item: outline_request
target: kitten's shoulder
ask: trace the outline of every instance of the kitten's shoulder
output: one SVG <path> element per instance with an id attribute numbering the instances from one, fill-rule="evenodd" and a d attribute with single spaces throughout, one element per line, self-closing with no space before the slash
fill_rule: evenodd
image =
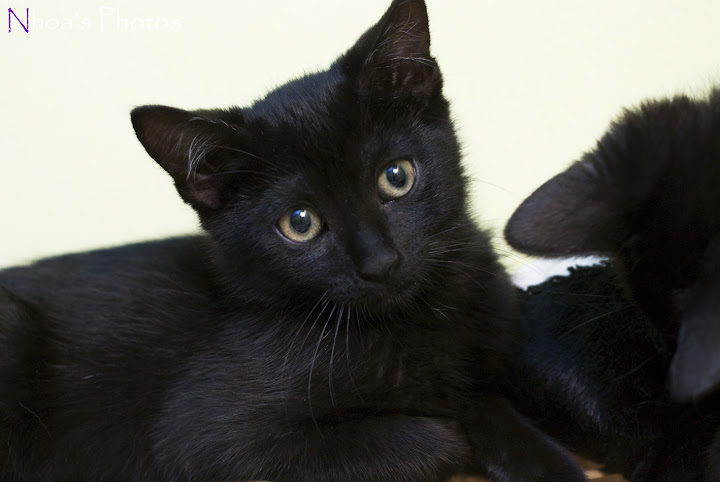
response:
<path id="1" fill-rule="evenodd" d="M 97 298 L 117 297 L 134 293 L 141 296 L 143 292 L 171 286 L 188 290 L 193 290 L 210 282 L 212 278 L 210 270 L 208 240 L 203 236 L 198 235 L 163 239 L 52 257 L 40 260 L 28 265 L 10 268 L 0 271 L 0 288 L 14 297 L 27 301 L 49 303 L 63 299 L 67 300 L 84 297 Z"/>
<path id="2" fill-rule="evenodd" d="M 39 259 L 28 264 L 0 269 L 0 281 L 30 276 L 34 273 L 45 276 L 71 276 L 75 274 L 99 272 L 120 271 L 142 267 L 161 267 L 165 265 L 170 266 L 174 264 L 196 263 L 206 247 L 207 243 L 206 237 L 201 235 L 193 235 L 148 241 L 61 255 Z"/>

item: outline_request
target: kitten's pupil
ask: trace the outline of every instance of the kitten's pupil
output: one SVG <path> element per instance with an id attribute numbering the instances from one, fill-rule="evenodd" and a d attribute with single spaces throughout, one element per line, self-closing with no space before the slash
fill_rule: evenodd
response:
<path id="1" fill-rule="evenodd" d="M 292 227 L 295 231 L 299 233 L 304 234 L 308 232 L 312 224 L 312 218 L 308 211 L 303 209 L 299 209 L 294 211 L 291 215 L 290 223 Z"/>
<path id="2" fill-rule="evenodd" d="M 401 188 L 405 186 L 407 179 L 407 175 L 404 169 L 396 164 L 392 164 L 394 165 L 389 166 L 386 172 L 386 177 L 390 185 L 391 185 L 397 188 Z"/>

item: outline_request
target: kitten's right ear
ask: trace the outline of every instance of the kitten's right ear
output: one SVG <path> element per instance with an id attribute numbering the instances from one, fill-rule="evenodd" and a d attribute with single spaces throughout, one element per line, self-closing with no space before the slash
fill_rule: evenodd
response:
<path id="1" fill-rule="evenodd" d="M 232 125 L 220 118 L 225 111 L 198 111 L 192 112 L 165 106 L 149 105 L 135 108 L 131 113 L 132 124 L 138 138 L 150 156 L 171 175 L 182 198 L 200 212 L 216 209 L 222 206 L 224 201 L 223 190 L 232 176 L 225 175 L 233 162 L 237 162 L 237 152 L 247 134 L 239 125 Z"/>
<path id="2" fill-rule="evenodd" d="M 442 78 L 436 62 L 430 53 L 430 36 L 427 10 L 423 0 L 394 0 L 382 19 L 373 27 L 367 31 L 341 61 L 346 72 L 355 78 L 357 90 L 361 97 L 386 102 L 401 101 L 408 104 L 418 104 L 422 107 L 435 94 L 441 90 Z"/>
<path id="3" fill-rule="evenodd" d="M 601 254 L 609 254 L 614 251 L 624 236 L 623 221 L 623 206 L 618 201 L 616 190 L 605 181 L 591 162 L 584 160 L 575 163 L 564 172 L 549 180 L 528 197 L 515 211 L 505 228 L 505 236 L 508 243 L 517 250 L 528 254 L 542 256 L 563 256 Z"/>

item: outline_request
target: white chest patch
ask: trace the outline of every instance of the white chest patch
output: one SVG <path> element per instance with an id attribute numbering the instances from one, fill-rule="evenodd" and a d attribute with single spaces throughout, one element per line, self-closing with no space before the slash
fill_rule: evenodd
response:
<path id="1" fill-rule="evenodd" d="M 578 257 L 547 259 L 538 258 L 530 260 L 525 264 L 512 272 L 511 277 L 513 284 L 523 289 L 542 283 L 550 277 L 568 275 L 568 268 L 576 266 L 591 266 L 599 263 L 605 260 L 605 258 L 592 256 L 586 257 Z"/>

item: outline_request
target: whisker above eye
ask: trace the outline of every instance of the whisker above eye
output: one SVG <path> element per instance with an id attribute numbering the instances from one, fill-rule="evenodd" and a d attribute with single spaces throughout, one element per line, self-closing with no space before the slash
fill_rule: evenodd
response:
<path id="1" fill-rule="evenodd" d="M 260 171 L 254 170 L 245 170 L 241 169 L 239 170 L 225 171 L 213 173 L 214 176 L 228 175 L 235 174 L 244 174 L 255 175 L 264 177 L 268 179 L 273 179 L 273 176 L 267 172 Z"/>
<path id="2" fill-rule="evenodd" d="M 217 148 L 220 148 L 245 155 L 253 158 L 263 162 L 276 169 L 281 170 L 280 166 L 265 158 L 259 156 L 248 151 L 233 147 L 225 145 L 221 145 Z"/>

